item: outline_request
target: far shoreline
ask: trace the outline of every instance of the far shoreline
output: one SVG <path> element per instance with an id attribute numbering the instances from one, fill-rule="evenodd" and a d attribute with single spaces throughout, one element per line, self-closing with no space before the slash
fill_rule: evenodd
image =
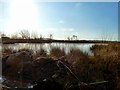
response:
<path id="1" fill-rule="evenodd" d="M 38 39 L 40 38 L 36 39 L 13 39 L 9 38 L 5 39 L 3 38 L 1 41 L 2 44 L 9 44 L 22 43 L 120 43 L 119 41 L 114 41 L 100 40 L 62 40 L 48 39 Z"/>

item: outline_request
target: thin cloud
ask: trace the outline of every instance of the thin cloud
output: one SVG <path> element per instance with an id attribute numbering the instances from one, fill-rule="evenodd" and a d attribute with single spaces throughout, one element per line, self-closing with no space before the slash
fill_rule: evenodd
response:
<path id="1" fill-rule="evenodd" d="M 61 24 L 65 23 L 63 20 L 61 20 L 59 21 L 57 22 Z"/>

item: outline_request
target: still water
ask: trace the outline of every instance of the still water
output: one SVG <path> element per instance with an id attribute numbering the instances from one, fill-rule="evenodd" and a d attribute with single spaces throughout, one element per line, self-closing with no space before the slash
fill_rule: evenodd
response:
<path id="1" fill-rule="evenodd" d="M 46 44 L 48 43 L 41 44 L 37 44 L 23 43 L 18 43 L 14 44 L 8 44 L 2 45 L 3 50 L 5 48 L 9 48 L 13 50 L 17 50 L 17 51 L 21 49 L 29 49 L 35 52 L 36 51 L 42 49 L 46 50 L 48 53 L 50 53 L 48 52 L 52 49 L 50 48 L 57 47 L 61 49 L 64 49 L 66 53 L 69 52 L 70 49 L 74 48 L 79 49 L 84 52 L 89 53 L 87 54 L 92 55 L 92 52 L 90 51 L 90 47 L 95 44 L 72 44 L 60 43 L 56 43 Z"/>

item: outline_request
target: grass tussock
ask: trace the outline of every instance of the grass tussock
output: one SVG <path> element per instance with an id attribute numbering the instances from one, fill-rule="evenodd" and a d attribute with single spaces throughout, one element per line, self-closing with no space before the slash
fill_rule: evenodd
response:
<path id="1" fill-rule="evenodd" d="M 34 60 L 38 58 L 36 57 L 48 57 L 47 52 L 46 50 L 42 49 L 39 50 L 34 52 L 33 55 L 32 55 Z"/>
<path id="2" fill-rule="evenodd" d="M 65 50 L 63 47 L 62 49 L 58 47 L 51 47 L 49 56 L 51 57 L 58 58 L 59 58 L 66 55 Z"/>

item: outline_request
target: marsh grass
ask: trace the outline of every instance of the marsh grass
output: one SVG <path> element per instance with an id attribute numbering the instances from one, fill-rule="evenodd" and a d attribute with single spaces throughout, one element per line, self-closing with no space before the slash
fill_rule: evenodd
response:
<path id="1" fill-rule="evenodd" d="M 13 50 L 10 48 L 4 48 L 3 50 L 2 48 L 2 53 L 11 54 L 13 53 Z"/>
<path id="2" fill-rule="evenodd" d="M 43 48 L 39 50 L 32 54 L 34 60 L 35 59 L 38 57 L 48 57 L 59 58 L 63 56 L 64 56 L 69 63 L 70 65 L 71 70 L 74 72 L 81 81 L 89 83 L 91 82 L 104 81 L 109 81 L 109 83 L 106 90 L 120 90 L 120 55 L 119 57 L 120 47 L 119 49 L 120 44 L 116 43 L 117 44 L 109 43 L 111 44 L 103 45 L 93 45 L 90 49 L 93 53 L 95 55 L 91 56 L 86 53 L 81 51 L 80 49 L 76 48 L 71 48 L 66 54 L 65 48 L 53 47 L 50 48 L 50 52 L 49 53 L 44 49 Z M 13 53 L 13 50 L 11 49 L 5 48 L 2 53 L 8 55 Z M 34 52 L 32 51 L 27 49 L 23 49 L 18 51 L 25 51 Z"/>
<path id="3" fill-rule="evenodd" d="M 48 57 L 47 52 L 45 49 L 42 48 L 38 50 L 33 53 L 33 55 L 32 55 L 34 60 L 38 57 Z"/>
<path id="4" fill-rule="evenodd" d="M 120 44 L 116 43 L 117 44 L 110 43 L 112 44 L 104 45 L 106 46 L 102 45 L 98 45 L 100 46 L 96 45 L 92 46 L 91 49 L 94 54 L 95 61 L 96 61 L 98 62 L 94 65 L 93 66 L 97 65 L 99 73 L 101 70 L 101 72 L 103 76 L 104 80 L 106 80 L 110 82 L 111 88 L 115 87 L 115 90 L 119 90 L 120 88 L 119 84 L 120 82 L 120 74 L 119 76 L 120 72 L 117 72 L 120 70 L 119 66 L 120 64 L 120 60 L 119 56 L 120 48 L 119 49 Z"/>
<path id="5" fill-rule="evenodd" d="M 49 56 L 51 56 L 49 57 L 59 58 L 66 55 L 65 50 L 64 48 L 55 47 L 51 47 Z"/>

